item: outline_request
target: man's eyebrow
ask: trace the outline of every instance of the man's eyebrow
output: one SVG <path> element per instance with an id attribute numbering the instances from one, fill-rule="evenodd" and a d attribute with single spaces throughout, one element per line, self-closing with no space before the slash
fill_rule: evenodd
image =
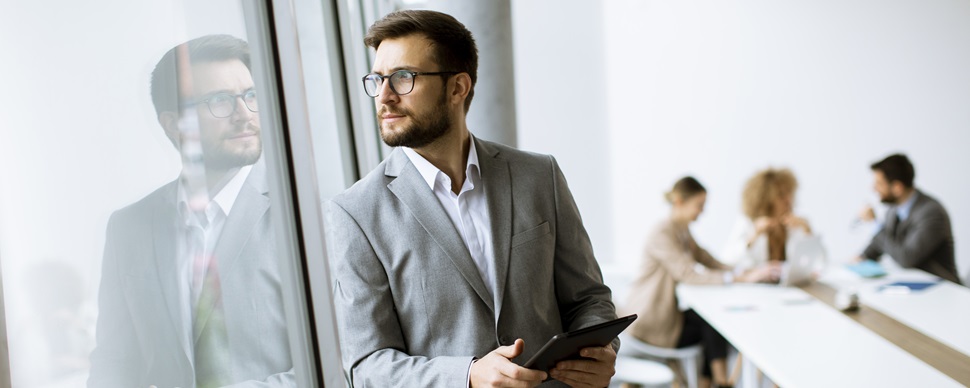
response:
<path id="1" fill-rule="evenodd" d="M 412 66 L 399 66 L 397 67 L 391 68 L 387 74 L 389 74 L 401 70 L 415 71 L 416 67 Z M 372 70 L 372 74 L 381 74 L 375 70 Z M 382 74 L 382 75 L 386 75 L 386 74 Z"/>
<path id="2" fill-rule="evenodd" d="M 236 95 L 235 90 L 225 89 L 221 89 L 217 90 L 214 90 L 200 96 L 200 100 L 202 99 L 209 98 L 215 95 L 225 93 L 225 94 Z M 256 87 L 250 87 L 243 90 L 240 94 L 244 94 L 250 91 L 254 91 Z"/>

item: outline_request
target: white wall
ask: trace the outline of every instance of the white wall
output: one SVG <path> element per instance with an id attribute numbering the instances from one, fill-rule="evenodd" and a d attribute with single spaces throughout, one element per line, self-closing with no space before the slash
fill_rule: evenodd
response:
<path id="1" fill-rule="evenodd" d="M 792 167 L 800 181 L 796 212 L 806 216 L 825 241 L 833 259 L 841 260 L 856 254 L 870 237 L 868 228 L 849 228 L 861 205 L 878 202 L 871 188 L 869 164 L 894 151 L 907 152 L 917 167 L 916 184 L 941 200 L 950 212 L 955 233 L 959 269 L 965 276 L 970 267 L 970 207 L 964 200 L 970 193 L 970 183 L 961 178 L 963 166 L 970 166 L 970 70 L 970 3 L 959 1 L 826 1 L 822 2 L 708 1 L 677 2 L 623 0 L 604 2 L 519 1 L 514 3 L 520 146 L 555 153 L 565 167 L 584 215 L 596 214 L 587 223 L 602 261 L 616 260 L 629 269 L 637 263 L 647 229 L 669 212 L 661 195 L 683 174 L 692 174 L 709 188 L 708 209 L 693 229 L 699 242 L 716 253 L 722 249 L 732 224 L 740 214 L 740 192 L 746 179 L 758 169 L 770 166 Z M 572 79 L 558 76 L 576 72 Z"/>
<path id="2" fill-rule="evenodd" d="M 564 172 L 594 246 L 595 252 L 600 261 L 610 261 L 614 255 L 611 240 L 613 226 L 611 210 L 607 205 L 611 188 L 610 176 L 609 143 L 604 66 L 602 8 L 598 1 L 588 0 L 565 2 L 550 0 L 512 1 L 513 36 L 516 90 L 518 148 L 554 155 Z"/>

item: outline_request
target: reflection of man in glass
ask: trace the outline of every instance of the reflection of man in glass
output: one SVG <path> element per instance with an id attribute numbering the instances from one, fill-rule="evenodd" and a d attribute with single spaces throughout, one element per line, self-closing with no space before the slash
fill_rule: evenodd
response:
<path id="1" fill-rule="evenodd" d="M 192 40 L 168 51 L 158 63 L 151 77 L 152 99 L 162 128 L 182 155 L 183 167 L 180 178 L 166 185 L 136 203 L 114 213 L 108 224 L 99 301 L 97 347 L 93 353 L 89 387 L 212 387 L 247 382 L 241 386 L 294 386 L 283 311 L 274 235 L 270 223 L 268 191 L 261 155 L 260 127 L 247 43 L 231 36 L 211 35 Z"/>

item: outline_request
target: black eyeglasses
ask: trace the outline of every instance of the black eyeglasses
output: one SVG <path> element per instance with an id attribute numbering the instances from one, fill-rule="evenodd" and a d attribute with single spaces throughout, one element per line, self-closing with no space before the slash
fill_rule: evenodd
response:
<path id="1" fill-rule="evenodd" d="M 365 75 L 362 80 L 366 94 L 371 97 L 377 97 L 380 93 L 384 80 L 389 78 L 391 91 L 398 95 L 404 95 L 408 94 L 413 90 L 415 77 L 419 75 L 451 75 L 461 73 L 456 71 L 434 72 L 417 72 L 405 70 L 399 70 L 387 75 L 382 75 L 375 73 Z"/>
<path id="2" fill-rule="evenodd" d="M 189 106 L 205 103 L 213 116 L 217 118 L 226 118 L 232 116 L 236 109 L 236 99 L 241 98 L 247 109 L 252 112 L 258 112 L 258 104 L 257 95 L 255 90 L 249 90 L 241 94 L 219 93 L 211 95 L 202 100 L 186 104 L 184 105 Z"/>

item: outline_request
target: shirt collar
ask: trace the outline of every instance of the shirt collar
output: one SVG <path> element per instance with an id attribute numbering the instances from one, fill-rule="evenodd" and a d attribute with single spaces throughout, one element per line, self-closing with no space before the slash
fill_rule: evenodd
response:
<path id="1" fill-rule="evenodd" d="M 411 148 L 405 147 L 401 147 L 405 154 L 418 170 L 422 177 L 432 190 L 434 190 L 434 185 L 439 174 L 444 174 L 443 172 Z M 474 170 L 480 170 L 475 142 L 473 136 L 469 136 L 470 145 L 467 157 L 466 170 L 466 179 L 470 179 L 470 172 Z"/>
<path id="2" fill-rule="evenodd" d="M 907 219 L 917 198 L 919 194 L 918 191 L 914 190 L 911 196 L 906 202 L 901 205 L 897 206 L 896 213 L 901 222 Z"/>
<path id="3" fill-rule="evenodd" d="M 228 217 L 242 187 L 249 175 L 253 166 L 248 165 L 241 168 L 218 193 L 214 196 L 205 209 L 206 221 L 211 222 L 215 215 L 213 203 L 216 206 Z M 191 221 L 189 219 L 192 215 L 188 205 L 188 196 L 183 183 L 180 179 L 178 185 L 178 208 L 183 218 L 188 225 Z"/>

